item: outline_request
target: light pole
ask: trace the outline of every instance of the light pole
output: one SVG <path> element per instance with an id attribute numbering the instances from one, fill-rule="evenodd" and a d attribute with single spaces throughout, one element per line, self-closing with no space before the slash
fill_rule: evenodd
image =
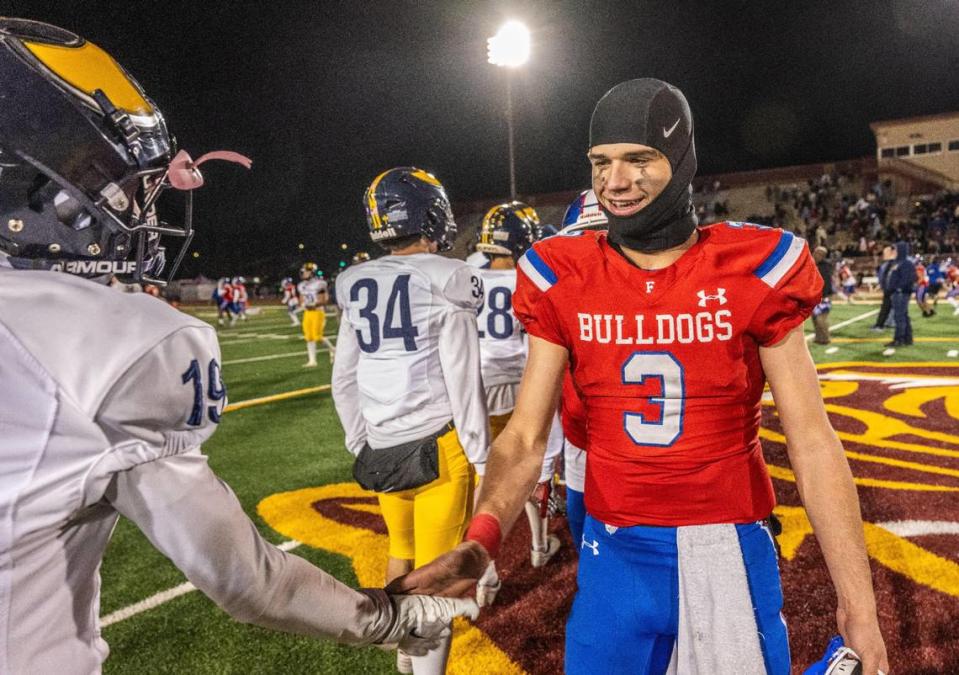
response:
<path id="1" fill-rule="evenodd" d="M 495 35 L 487 40 L 488 46 L 488 62 L 494 65 L 507 68 L 506 87 L 507 94 L 506 103 L 506 110 L 508 133 L 509 166 L 510 182 L 510 199 L 516 199 L 515 154 L 512 104 L 511 69 L 518 68 L 528 61 L 530 54 L 530 35 L 526 26 L 517 21 L 509 21 L 501 27 Z"/>

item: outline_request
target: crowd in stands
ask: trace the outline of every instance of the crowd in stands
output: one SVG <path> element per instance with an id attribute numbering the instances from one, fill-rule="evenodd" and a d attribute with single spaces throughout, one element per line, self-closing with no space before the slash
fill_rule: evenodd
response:
<path id="1" fill-rule="evenodd" d="M 773 215 L 764 217 L 768 224 L 793 230 L 804 237 L 814 246 L 826 246 L 846 257 L 879 254 L 885 242 L 907 241 L 914 253 L 928 255 L 955 255 L 959 249 L 959 193 L 944 191 L 916 199 L 907 213 L 897 208 L 897 197 L 891 181 L 877 181 L 856 190 L 862 182 L 853 176 L 841 174 L 825 174 L 817 180 L 810 179 L 805 186 L 767 186 L 766 198 L 773 206 Z"/>
<path id="2" fill-rule="evenodd" d="M 769 206 L 758 213 L 735 213 L 736 203 L 730 208 L 729 191 L 717 181 L 701 185 L 695 196 L 700 222 L 708 223 L 731 217 L 791 230 L 807 239 L 811 246 L 826 246 L 843 256 L 878 255 L 884 242 L 907 241 L 915 253 L 934 256 L 959 254 L 959 193 L 946 191 L 918 196 L 898 195 L 891 180 L 866 180 L 854 174 L 833 172 L 796 184 L 770 184 L 765 187 L 765 199 Z"/>

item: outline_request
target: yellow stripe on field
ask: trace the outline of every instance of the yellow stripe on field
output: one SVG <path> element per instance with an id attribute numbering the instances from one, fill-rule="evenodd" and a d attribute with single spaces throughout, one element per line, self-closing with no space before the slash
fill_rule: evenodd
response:
<path id="1" fill-rule="evenodd" d="M 870 556 L 888 568 L 924 585 L 947 594 L 959 597 L 959 564 L 935 554 L 879 526 L 869 523 L 864 523 L 864 529 L 867 551 Z"/>
<path id="2" fill-rule="evenodd" d="M 308 546 L 342 555 L 350 559 L 360 587 L 381 587 L 385 578 L 388 552 L 388 536 L 327 517 L 312 507 L 314 503 L 329 500 L 364 498 L 375 498 L 375 493 L 365 491 L 356 483 L 340 483 L 274 494 L 262 500 L 257 506 L 257 513 L 276 531 L 283 534 L 297 532 L 301 536 L 297 540 Z M 504 652 L 479 628 L 463 619 L 457 619 L 454 624 L 452 645 L 447 673 L 454 675 L 470 675 L 474 673 L 492 673 L 508 675 L 524 675 L 525 671 Z M 375 504 L 341 502 L 344 507 L 367 512 L 380 512 Z"/>
<path id="3" fill-rule="evenodd" d="M 284 400 L 302 397 L 317 393 L 328 391 L 331 389 L 331 385 L 327 384 L 282 393 L 238 402 L 230 404 L 224 409 L 225 413 Z"/>
<path id="4" fill-rule="evenodd" d="M 876 524 L 864 522 L 863 527 L 867 552 L 870 557 L 894 572 L 901 574 L 917 583 L 952 596 L 959 596 L 959 564 L 936 554 Z M 783 523 L 783 532 L 778 538 L 783 556 L 787 560 L 793 560 L 807 536 L 814 532 L 803 507 L 778 505 L 774 511 Z"/>
<path id="5" fill-rule="evenodd" d="M 845 450 L 846 457 L 863 461 L 890 465 L 902 468 L 906 468 L 922 472 L 948 476 L 959 477 L 959 471 L 933 465 L 907 461 Z M 786 439 L 784 435 L 764 428 L 760 428 L 759 437 L 786 445 Z M 892 448 L 895 446 L 877 443 L 869 443 L 854 435 L 842 433 L 838 433 L 839 438 L 843 440 L 851 440 L 859 443 L 882 448 Z M 934 450 L 938 452 L 952 452 L 931 448 L 926 448 L 922 450 L 910 450 L 914 452 L 930 452 Z M 889 440 L 884 443 L 894 443 Z M 904 449 L 899 446 L 894 449 Z M 922 448 L 925 446 L 916 446 Z"/>
<path id="6" fill-rule="evenodd" d="M 867 427 L 864 433 L 837 432 L 838 437 L 844 441 L 849 441 L 873 447 L 952 458 L 959 458 L 959 450 L 949 449 L 891 440 L 895 436 L 912 436 L 959 446 L 959 435 L 927 430 L 915 427 L 901 420 L 870 411 L 831 404 L 825 404 L 827 412 L 852 418 Z M 761 436 L 785 444 L 785 436 L 776 432 L 761 428 Z M 762 405 L 773 406 L 773 402 L 764 400 Z"/>
<path id="7" fill-rule="evenodd" d="M 897 362 L 893 363 L 868 361 L 849 361 L 845 362 L 832 362 L 816 364 L 817 370 L 826 369 L 853 367 L 901 368 L 924 368 L 928 367 L 959 368 L 959 364 L 954 361 L 950 362 Z"/>
<path id="8" fill-rule="evenodd" d="M 951 492 L 959 492 L 959 487 L 908 482 L 858 477 L 853 476 L 854 483 L 859 486 L 904 491 Z M 773 478 L 796 483 L 796 478 L 794 472 L 788 468 L 775 465 L 767 465 L 769 475 Z"/>
<path id="9" fill-rule="evenodd" d="M 834 343 L 885 343 L 889 342 L 889 336 L 884 337 L 872 338 L 839 338 L 831 337 L 830 341 Z M 943 337 L 916 337 L 913 342 L 920 343 L 959 343 L 959 338 Z"/>

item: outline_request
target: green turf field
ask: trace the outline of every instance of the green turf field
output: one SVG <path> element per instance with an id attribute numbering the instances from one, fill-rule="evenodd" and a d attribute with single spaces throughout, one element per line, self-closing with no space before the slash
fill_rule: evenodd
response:
<path id="1" fill-rule="evenodd" d="M 188 592 L 124 619 L 113 614 L 185 582 L 183 576 L 128 522 L 121 520 L 104 561 L 101 615 L 112 621 L 103 631 L 112 651 L 105 670 L 110 673 L 392 673 L 392 655 L 373 649 L 355 650 L 304 638 L 286 636 L 235 623 L 197 592 Z M 265 537 L 278 544 L 285 541 L 256 515 L 256 504 L 265 497 L 278 492 L 351 480 L 349 458 L 329 393 L 316 393 L 225 413 L 217 433 L 204 448 L 216 473 L 229 483 Z M 304 370 L 305 350 L 298 328 L 291 327 L 283 307 L 267 307 L 244 323 L 220 329 L 224 374 L 231 404 L 330 383 L 330 367 L 325 353 L 319 353 L 320 367 Z M 835 340 L 829 347 L 811 345 L 816 362 L 895 361 L 959 361 L 959 317 L 953 317 L 951 306 L 943 304 L 939 315 L 925 320 L 912 308 L 916 345 L 883 356 L 890 333 L 870 331 L 878 304 L 836 305 L 831 315 Z M 348 560 L 300 545 L 294 551 L 348 583 L 357 584 Z M 201 318 L 215 323 L 213 309 L 203 308 L 193 312 Z M 327 334 L 335 332 L 335 320 L 327 324 Z"/>

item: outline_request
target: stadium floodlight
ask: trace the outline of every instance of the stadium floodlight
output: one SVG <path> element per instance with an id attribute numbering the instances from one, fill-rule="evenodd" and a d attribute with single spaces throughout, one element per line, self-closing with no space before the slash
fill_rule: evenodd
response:
<path id="1" fill-rule="evenodd" d="M 495 35 L 487 40 L 488 50 L 488 62 L 497 66 L 507 68 L 507 101 L 506 112 L 508 131 L 510 190 L 511 199 L 516 199 L 515 155 L 511 84 L 510 71 L 524 65 L 530 58 L 530 34 L 528 28 L 519 21 L 511 20 L 504 24 Z"/>
<path id="2" fill-rule="evenodd" d="M 495 35 L 487 40 L 488 50 L 488 62 L 493 65 L 510 68 L 516 68 L 526 63 L 530 56 L 530 33 L 526 26 L 518 21 L 512 20 L 504 24 Z"/>

